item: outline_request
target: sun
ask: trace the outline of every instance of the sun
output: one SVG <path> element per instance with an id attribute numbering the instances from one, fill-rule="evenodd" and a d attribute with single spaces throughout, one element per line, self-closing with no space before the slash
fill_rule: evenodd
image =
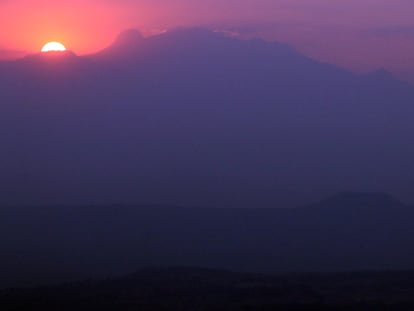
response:
<path id="1" fill-rule="evenodd" d="M 42 49 L 41 52 L 45 53 L 46 52 L 61 52 L 66 51 L 66 47 L 62 44 L 58 42 L 48 42 L 50 43 L 45 44 Z"/>

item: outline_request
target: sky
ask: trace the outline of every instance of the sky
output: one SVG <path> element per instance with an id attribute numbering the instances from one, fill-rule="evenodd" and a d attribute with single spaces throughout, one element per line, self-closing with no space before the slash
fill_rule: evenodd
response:
<path id="1" fill-rule="evenodd" d="M 0 0 L 0 58 L 15 58 L 25 54 L 39 51 L 44 43 L 51 41 L 59 41 L 78 54 L 87 54 L 100 50 L 109 44 L 120 31 L 130 28 L 140 29 L 145 35 L 152 35 L 174 27 L 203 26 L 245 37 L 259 37 L 269 40 L 288 43 L 310 57 L 342 66 L 358 72 L 364 72 L 382 68 L 392 71 L 397 75 L 414 81 L 414 1 L 410 0 L 164 0 Z"/>

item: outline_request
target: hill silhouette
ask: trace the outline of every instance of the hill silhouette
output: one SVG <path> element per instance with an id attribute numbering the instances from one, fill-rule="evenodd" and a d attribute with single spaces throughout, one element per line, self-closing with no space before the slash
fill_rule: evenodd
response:
<path id="1" fill-rule="evenodd" d="M 333 274 L 292 274 L 276 276 L 240 273 L 209 269 L 172 267 L 144 269 L 130 275 L 101 281 L 92 281 L 76 282 L 55 286 L 0 291 L 0 307 L 4 310 L 162 310 L 282 310 L 290 311 L 311 310 L 366 310 L 385 311 L 410 310 L 414 307 L 413 290 L 413 272 L 408 271 L 392 272 L 339 273 Z"/>
<path id="2" fill-rule="evenodd" d="M 96 204 L 120 203 L 133 204 L 160 204 L 232 207 L 284 207 L 304 204 L 346 189 L 389 192 L 407 200 L 414 199 L 411 189 L 413 172 L 410 168 L 414 152 L 409 133 L 413 132 L 414 88 L 381 72 L 368 75 L 356 75 L 334 66 L 317 62 L 305 57 L 286 45 L 258 40 L 241 40 L 203 29 L 179 29 L 145 39 L 139 32 L 130 30 L 120 35 L 113 45 L 94 55 L 80 56 L 68 54 L 62 56 L 36 55 L 17 61 L 0 63 L 0 140 L 7 147 L 1 156 L 0 167 L 1 205 Z"/>
<path id="3" fill-rule="evenodd" d="M 120 275 L 143 267 L 190 266 L 206 267 L 239 271 L 270 273 L 351 271 L 360 270 L 405 270 L 414 269 L 414 230 L 412 224 L 414 217 L 414 209 L 385 194 L 348 193 L 339 195 L 308 207 L 293 209 L 233 208 L 208 208 L 161 206 L 103 206 L 16 208 L 1 208 L 0 213 L 0 230 L 2 245 L 0 260 L 1 287 L 37 285 L 45 283 Z"/>

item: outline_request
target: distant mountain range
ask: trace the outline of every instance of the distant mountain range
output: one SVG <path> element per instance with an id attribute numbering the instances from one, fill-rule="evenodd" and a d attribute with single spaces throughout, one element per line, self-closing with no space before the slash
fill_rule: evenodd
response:
<path id="1" fill-rule="evenodd" d="M 294 209 L 228 208 L 209 208 L 158 206 L 109 206 L 5 208 L 0 208 L 0 233 L 2 250 L 0 254 L 0 287 L 20 286 L 92 278 L 100 278 L 128 273 L 144 267 L 187 266 L 207 267 L 239 271 L 273 273 L 353 271 L 362 270 L 405 270 L 414 269 L 414 207 L 406 205 L 386 194 L 374 193 L 342 193 L 307 207 Z"/>
<path id="2" fill-rule="evenodd" d="M 71 52 L 33 55 L 11 62 L 0 62 L 0 141 L 3 147 L 0 157 L 0 205 L 70 205 L 119 203 L 132 204 L 161 204 L 228 207 L 276 207 L 297 206 L 343 190 L 384 191 L 412 201 L 414 147 L 411 137 L 414 130 L 414 87 L 394 79 L 387 72 L 378 72 L 368 75 L 356 75 L 334 66 L 317 62 L 305 57 L 286 45 L 258 40 L 240 40 L 202 29 L 181 29 L 148 38 L 133 30 L 122 33 L 113 45 L 94 55 L 78 56 Z"/>

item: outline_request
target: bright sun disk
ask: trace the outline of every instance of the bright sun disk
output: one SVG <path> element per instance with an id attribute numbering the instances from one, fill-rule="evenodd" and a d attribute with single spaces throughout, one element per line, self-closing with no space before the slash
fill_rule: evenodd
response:
<path id="1" fill-rule="evenodd" d="M 46 44 L 45 44 L 42 49 L 41 52 L 61 52 L 66 51 L 66 47 L 62 44 L 58 42 L 50 42 Z"/>

